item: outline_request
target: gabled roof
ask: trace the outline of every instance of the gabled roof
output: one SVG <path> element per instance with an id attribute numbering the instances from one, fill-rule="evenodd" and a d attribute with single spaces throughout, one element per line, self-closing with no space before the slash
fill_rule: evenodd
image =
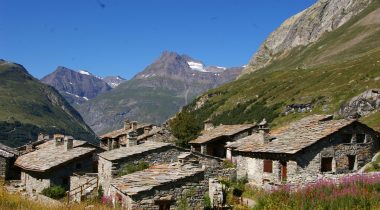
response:
<path id="1" fill-rule="evenodd" d="M 49 147 L 55 147 L 55 140 L 50 140 L 37 146 L 36 147 L 37 149 L 41 149 Z M 73 144 L 74 149 L 75 147 L 79 147 L 84 145 L 88 143 L 88 142 L 81 140 L 75 140 L 74 139 Z"/>
<path id="2" fill-rule="evenodd" d="M 108 138 L 116 138 L 122 135 L 126 135 L 130 132 L 134 130 L 131 128 L 132 129 L 127 129 L 127 130 L 123 128 L 118 130 L 117 130 L 109 132 L 109 133 L 104 134 L 100 136 L 101 139 Z M 152 126 L 152 124 L 140 123 L 139 123 L 135 129 L 140 129 L 146 127 Z"/>
<path id="3" fill-rule="evenodd" d="M 203 169 L 194 166 L 188 165 L 182 167 L 178 165 L 172 164 L 170 165 L 166 164 L 154 166 L 148 169 L 119 177 L 112 180 L 111 185 L 113 186 L 124 194 L 131 196 L 139 194 L 140 192 L 144 192 L 152 190 L 156 187 L 163 186 L 171 186 L 173 182 L 178 182 L 176 181 L 192 177 L 198 174 L 203 172 Z"/>
<path id="4" fill-rule="evenodd" d="M 278 129 L 270 133 L 271 142 L 263 143 L 258 135 L 260 134 L 249 136 L 239 140 L 230 146 L 235 148 L 235 151 L 257 153 L 267 153 L 290 154 L 294 154 L 305 148 L 310 146 L 322 139 L 355 122 L 355 120 L 339 119 L 341 120 L 328 120 L 324 115 L 312 115 Z"/>
<path id="5" fill-rule="evenodd" d="M 221 125 L 214 128 L 210 130 L 206 130 L 202 131 L 202 134 L 196 139 L 189 142 L 191 144 L 203 144 L 216 139 L 220 137 L 226 136 L 227 137 L 234 135 L 251 128 L 255 127 L 255 124 L 242 124 L 240 125 Z"/>
<path id="6" fill-rule="evenodd" d="M 75 147 L 69 150 L 65 151 L 64 145 L 55 146 L 55 143 L 50 145 L 46 145 L 42 148 L 18 157 L 15 163 L 15 165 L 25 170 L 41 172 L 47 171 L 53 168 L 71 161 L 77 158 L 87 155 L 96 151 L 96 148 L 82 147 Z M 78 145 L 78 141 L 76 144 L 74 139 L 74 145 Z"/>
<path id="7" fill-rule="evenodd" d="M 19 151 L 15 150 L 17 149 L 12 148 L 0 143 L 0 156 L 2 156 L 6 158 L 9 158 L 14 157 L 19 155 Z"/>
<path id="8" fill-rule="evenodd" d="M 148 141 L 144 143 L 139 145 L 128 147 L 120 147 L 120 148 L 104 152 L 99 154 L 99 156 L 107 160 L 112 161 L 121 159 L 138 154 L 141 154 L 145 152 L 162 148 L 166 147 L 170 147 L 173 146 L 169 143 L 157 142 L 152 142 Z"/>

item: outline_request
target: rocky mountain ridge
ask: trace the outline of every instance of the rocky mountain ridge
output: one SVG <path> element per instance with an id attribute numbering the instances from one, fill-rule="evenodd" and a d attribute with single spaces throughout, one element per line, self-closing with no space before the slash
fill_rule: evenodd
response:
<path id="1" fill-rule="evenodd" d="M 373 0 L 318 0 L 314 5 L 294 16 L 288 19 L 276 30 L 268 37 L 251 59 L 247 68 L 243 71 L 243 75 L 250 73 L 267 66 L 278 58 L 284 57 L 291 50 L 299 46 L 306 46 L 319 40 L 324 34 L 335 30 L 365 9 Z"/>
<path id="2" fill-rule="evenodd" d="M 103 79 L 92 74 L 87 71 L 81 70 L 77 72 L 71 69 L 65 67 L 59 66 L 55 71 L 41 79 L 42 82 L 51 86 L 58 90 L 71 104 L 81 104 L 89 100 L 94 98 L 101 93 L 109 91 L 112 89 Z"/>

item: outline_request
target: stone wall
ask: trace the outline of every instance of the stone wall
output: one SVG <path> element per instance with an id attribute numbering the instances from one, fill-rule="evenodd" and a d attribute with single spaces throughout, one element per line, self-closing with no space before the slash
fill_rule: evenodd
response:
<path id="1" fill-rule="evenodd" d="M 145 192 L 141 192 L 133 196 L 129 196 L 125 195 L 121 192 L 112 186 L 110 188 L 110 193 L 113 199 L 113 203 L 116 205 L 121 205 L 127 209 L 140 209 L 159 210 L 159 205 L 158 207 L 157 202 L 161 202 L 166 201 L 170 204 L 170 209 L 176 209 L 180 206 L 185 208 L 196 209 L 203 209 L 203 196 L 207 193 L 208 189 L 208 184 L 204 184 L 204 175 L 202 172 L 191 177 L 169 183 L 163 186 L 159 186 L 149 191 Z M 117 197 L 121 198 L 120 202 Z"/>
<path id="2" fill-rule="evenodd" d="M 8 158 L 1 156 L 0 157 L 0 178 L 8 180 L 13 179 L 20 179 L 20 169 L 14 166 L 15 158 L 13 157 Z"/>
<path id="3" fill-rule="evenodd" d="M 0 156 L 0 177 L 4 179 L 5 179 L 8 173 L 9 163 L 9 158 L 7 158 Z"/>

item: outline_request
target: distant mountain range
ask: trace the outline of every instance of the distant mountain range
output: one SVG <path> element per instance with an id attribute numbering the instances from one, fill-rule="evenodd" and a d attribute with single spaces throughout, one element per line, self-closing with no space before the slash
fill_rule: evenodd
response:
<path id="1" fill-rule="evenodd" d="M 0 142 L 9 146 L 16 147 L 23 145 L 31 141 L 36 140 L 39 133 L 51 134 L 58 133 L 75 136 L 75 138 L 91 141 L 97 140 L 92 130 L 87 126 L 78 112 L 53 88 L 42 83 L 29 74 L 23 66 L 0 59 Z"/>
<path id="2" fill-rule="evenodd" d="M 89 100 L 94 98 L 98 95 L 105 92 L 109 91 L 120 84 L 126 80 L 118 76 L 111 76 L 103 78 L 94 75 L 87 71 L 82 70 L 78 71 L 73 70 L 65 67 L 59 66 L 55 71 L 41 79 L 42 82 L 51 86 L 58 90 L 68 101 L 70 103 L 74 105 L 77 104 L 81 104 Z"/>
<path id="3" fill-rule="evenodd" d="M 164 51 L 159 58 L 141 72 L 134 76 L 131 80 L 125 81 L 110 91 L 106 91 L 93 99 L 76 106 L 79 111 L 87 123 L 96 133 L 100 134 L 121 127 L 124 119 L 127 118 L 143 122 L 159 124 L 162 123 L 179 111 L 181 107 L 191 101 L 197 96 L 207 90 L 233 80 L 241 73 L 243 67 L 229 68 L 213 66 L 207 66 L 202 62 L 185 55 L 180 55 L 174 52 Z M 115 81 L 108 80 L 109 85 Z"/>

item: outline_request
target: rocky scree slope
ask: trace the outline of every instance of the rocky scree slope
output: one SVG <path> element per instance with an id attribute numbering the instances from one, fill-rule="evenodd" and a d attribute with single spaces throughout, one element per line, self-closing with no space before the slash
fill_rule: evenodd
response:
<path id="1" fill-rule="evenodd" d="M 287 20 L 275 31 L 268 37 L 266 41 L 262 44 L 249 63 L 248 67 L 243 72 L 243 74 L 251 73 L 268 65 L 275 60 L 287 56 L 288 52 L 293 49 L 300 46 L 306 46 L 317 41 L 327 32 L 333 31 L 341 26 L 358 14 L 369 5 L 372 0 L 319 0 L 309 8 L 292 17 Z"/>
<path id="2" fill-rule="evenodd" d="M 179 111 L 181 107 L 194 99 L 195 97 L 209 89 L 214 88 L 222 84 L 235 79 L 241 72 L 242 68 L 208 67 L 201 62 L 184 55 L 180 55 L 176 53 L 164 51 L 158 59 L 131 79 L 121 84 L 111 91 L 100 95 L 94 99 L 87 102 L 77 108 L 86 121 L 96 133 L 100 134 L 115 129 L 120 128 L 124 119 L 136 120 L 142 122 L 158 124 L 162 123 Z"/>
<path id="3" fill-rule="evenodd" d="M 76 138 L 94 142 L 96 137 L 92 130 L 87 126 L 77 111 L 53 88 L 40 82 L 40 81 L 31 76 L 23 66 L 2 60 L 0 60 L 0 142 L 9 146 L 16 147 L 37 139 L 39 132 L 52 134 L 57 133 L 71 135 Z"/>
<path id="4" fill-rule="evenodd" d="M 110 87 L 114 88 L 118 86 L 122 83 L 126 81 L 127 80 L 123 78 L 120 76 L 106 76 L 108 77 L 104 77 L 102 80 L 106 82 Z"/>
<path id="5" fill-rule="evenodd" d="M 280 126 L 292 121 L 313 113 L 330 114 L 339 114 L 339 110 L 346 110 L 349 115 L 351 107 L 357 106 L 351 101 L 354 97 L 359 96 L 369 90 L 380 88 L 380 0 L 374 0 L 361 12 L 349 19 L 345 24 L 334 30 L 323 35 L 316 41 L 305 46 L 296 47 L 258 71 L 244 75 L 237 80 L 207 92 L 192 102 L 173 118 L 170 123 L 172 130 L 180 130 L 187 126 L 187 121 L 196 121 L 195 132 L 199 132 L 202 122 L 208 118 L 212 120 L 214 124 L 228 124 L 260 121 L 264 117 L 271 122 L 272 127 Z M 362 121 L 375 128 L 380 125 L 380 111 L 363 117 Z M 285 111 L 291 104 L 306 105 L 312 109 L 307 111 L 301 109 L 287 115 Z M 342 4 L 343 8 L 348 7 Z"/>
<path id="6" fill-rule="evenodd" d="M 86 71 L 80 71 L 78 72 L 65 67 L 59 66 L 55 71 L 41 79 L 42 82 L 51 86 L 58 90 L 61 95 L 65 97 L 70 104 L 81 104 L 89 100 L 94 98 L 101 93 L 106 92 L 112 89 L 107 83 L 100 78 L 95 76 L 90 73 Z"/>

